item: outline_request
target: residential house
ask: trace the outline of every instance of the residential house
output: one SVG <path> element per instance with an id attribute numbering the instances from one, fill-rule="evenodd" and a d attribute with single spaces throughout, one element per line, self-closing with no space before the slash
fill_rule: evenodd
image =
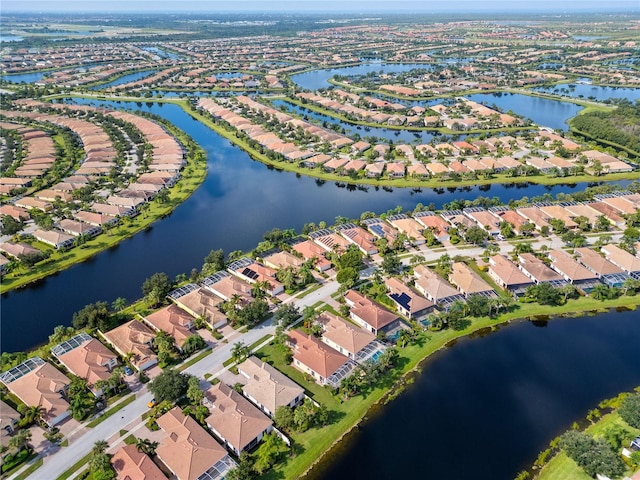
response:
<path id="1" fill-rule="evenodd" d="M 456 300 L 460 301 L 464 301 L 464 296 L 455 289 L 451 284 L 429 268 L 423 265 L 418 265 L 414 267 L 415 287 L 419 292 L 432 302 L 442 306 L 446 309 Z"/>
<path id="2" fill-rule="evenodd" d="M 220 480 L 224 479 L 228 471 L 236 466 L 225 449 L 202 427 L 191 417 L 182 413 L 179 407 L 176 407 L 157 419 L 158 426 L 165 432 L 166 436 L 156 450 L 156 455 L 168 468 L 177 480 Z"/>
<path id="3" fill-rule="evenodd" d="M 619 267 L 636 279 L 640 279 L 640 258 L 635 256 L 615 245 L 611 244 L 602 247 L 601 251 L 605 254 L 607 259 L 612 263 Z"/>
<path id="4" fill-rule="evenodd" d="M 489 267 L 487 271 L 488 275 L 500 286 L 517 295 L 522 294 L 527 287 L 535 283 L 521 271 L 516 264 L 502 255 L 495 255 L 489 258 Z"/>
<path id="5" fill-rule="evenodd" d="M 66 392 L 71 380 L 53 366 L 36 356 L 30 358 L 21 364 L 6 371 L 0 375 L 0 380 L 8 389 L 12 393 L 28 406 L 38 406 L 44 408 L 43 421 L 52 427 L 66 419 L 69 415 L 69 404 L 66 399 Z"/>
<path id="6" fill-rule="evenodd" d="M 467 265 L 462 262 L 452 262 L 451 269 L 450 280 L 458 289 L 461 292 L 467 297 L 474 294 L 477 294 L 485 296 L 496 296 L 495 292 L 492 287 Z"/>
<path id="7" fill-rule="evenodd" d="M 295 244 L 292 247 L 295 251 L 302 255 L 305 260 L 314 260 L 314 265 L 317 270 L 321 272 L 327 270 L 331 267 L 331 263 L 325 256 L 326 250 L 310 240 L 306 240 Z"/>
<path id="8" fill-rule="evenodd" d="M 248 283 L 241 280 L 225 271 L 219 271 L 209 276 L 202 280 L 203 287 L 210 291 L 224 300 L 229 301 L 235 298 L 239 300 L 240 305 L 249 303 L 253 300 L 252 293 L 252 286 Z"/>
<path id="9" fill-rule="evenodd" d="M 256 356 L 252 356 L 237 366 L 239 374 L 247 379 L 246 383 L 242 388 L 243 394 L 262 410 L 266 414 L 273 418 L 277 409 L 283 406 L 294 408 L 303 402 L 305 397 L 304 389 L 292 380 L 267 363 L 260 360 Z"/>
<path id="10" fill-rule="evenodd" d="M 351 243 L 355 245 L 366 255 L 373 255 L 379 252 L 375 244 L 375 236 L 374 236 L 365 230 L 352 223 L 347 223 L 336 226 L 336 231 Z"/>
<path id="11" fill-rule="evenodd" d="M 551 267 L 556 271 L 561 274 L 566 281 L 575 285 L 579 285 L 582 290 L 592 287 L 594 284 L 598 284 L 597 275 L 589 270 L 573 258 L 570 254 L 563 250 L 559 249 L 555 249 L 548 252 L 548 257 L 552 260 Z"/>
<path id="12" fill-rule="evenodd" d="M 164 331 L 175 339 L 176 346 L 181 350 L 188 337 L 195 334 L 193 331 L 193 317 L 181 309 L 176 305 L 172 304 L 144 317 L 143 320 L 156 331 Z"/>
<path id="13" fill-rule="evenodd" d="M 414 214 L 415 220 L 433 233 L 436 239 L 440 242 L 449 241 L 450 237 L 448 231 L 451 225 L 440 216 L 431 211 L 424 211 Z"/>
<path id="14" fill-rule="evenodd" d="M 0 447 L 8 447 L 9 440 L 15 430 L 20 419 L 20 414 L 4 402 L 0 401 Z"/>
<path id="15" fill-rule="evenodd" d="M 219 310 L 218 306 L 223 302 L 222 298 L 207 289 L 194 284 L 188 284 L 171 292 L 168 296 L 175 304 L 190 315 L 195 318 L 203 316 L 207 323 L 213 328 L 220 328 L 227 324 L 228 320 L 226 316 Z"/>
<path id="16" fill-rule="evenodd" d="M 385 278 L 385 284 L 387 287 L 389 297 L 394 303 L 397 309 L 401 314 L 410 319 L 419 320 L 423 318 L 435 308 L 434 304 L 395 277 Z"/>
<path id="17" fill-rule="evenodd" d="M 316 319 L 323 326 L 323 332 L 320 339 L 325 343 L 342 354 L 347 356 L 358 363 L 377 358 L 378 352 L 382 352 L 386 347 L 376 339 L 375 335 L 369 331 L 358 327 L 328 312 L 324 312 Z"/>
<path id="18" fill-rule="evenodd" d="M 297 270 L 301 267 L 304 262 L 304 260 L 286 251 L 279 251 L 263 258 L 264 264 L 270 268 L 279 269 L 290 267 L 292 267 Z"/>
<path id="19" fill-rule="evenodd" d="M 126 358 L 131 355 L 130 362 L 137 370 L 142 371 L 147 369 L 157 364 L 158 360 L 156 355 L 151 348 L 155 335 L 153 331 L 143 323 L 137 320 L 132 320 L 108 332 L 101 334 L 104 339 L 111 344 L 118 353 Z"/>
<path id="20" fill-rule="evenodd" d="M 392 331 L 400 327 L 401 321 L 399 317 L 376 302 L 371 300 L 355 290 L 349 290 L 344 297 L 347 304 L 350 308 L 350 318 L 359 325 L 376 335 L 380 332 L 387 334 Z"/>
<path id="21" fill-rule="evenodd" d="M 135 444 L 131 444 L 123 446 L 111 457 L 110 461 L 111 465 L 115 471 L 117 480 L 166 480 L 166 476 L 147 454 L 140 452 Z"/>
<path id="22" fill-rule="evenodd" d="M 273 426 L 273 422 L 247 399 L 226 384 L 220 382 L 206 390 L 204 402 L 211 414 L 206 420 L 207 426 L 233 453 L 239 456 L 242 451 L 250 450 L 260 442 L 265 434 L 271 433 Z"/>
<path id="23" fill-rule="evenodd" d="M 288 341 L 293 351 L 293 366 L 304 373 L 311 375 L 315 381 L 321 385 L 329 385 L 335 388 L 339 386 L 342 379 L 350 375 L 356 367 L 356 364 L 347 357 L 315 337 L 304 333 L 299 330 L 292 330 L 288 332 Z"/>
<path id="24" fill-rule="evenodd" d="M 310 233 L 309 236 L 311 240 L 328 252 L 335 251 L 342 254 L 350 244 L 350 241 L 329 229 L 322 229 Z"/>
<path id="25" fill-rule="evenodd" d="M 231 263 L 228 267 L 228 271 L 240 278 L 252 284 L 261 282 L 267 285 L 267 290 L 270 295 L 274 296 L 284 292 L 284 286 L 276 278 L 277 271 L 246 257 Z"/>
<path id="26" fill-rule="evenodd" d="M 110 376 L 113 369 L 119 364 L 117 356 L 96 339 L 85 333 L 81 333 L 53 347 L 51 350 L 52 355 L 73 374 L 85 380 L 96 397 L 102 396 L 103 391 L 96 386 L 99 381 L 106 381 Z"/>
<path id="27" fill-rule="evenodd" d="M 417 221 L 405 214 L 398 214 L 387 217 L 387 221 L 398 230 L 406 235 L 409 241 L 414 245 L 421 245 L 425 243 L 425 239 L 422 234 L 423 228 Z"/>
<path id="28" fill-rule="evenodd" d="M 561 286 L 566 283 L 560 274 L 559 274 L 545 264 L 541 259 L 530 253 L 523 253 L 518 256 L 519 267 L 523 272 L 526 275 L 537 283 L 543 283 L 547 282 L 552 283 L 553 286 Z"/>

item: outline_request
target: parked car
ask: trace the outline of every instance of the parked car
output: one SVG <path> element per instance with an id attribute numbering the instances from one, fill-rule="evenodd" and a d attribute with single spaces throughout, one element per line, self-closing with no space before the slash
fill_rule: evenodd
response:
<path id="1" fill-rule="evenodd" d="M 154 397 L 153 399 L 148 402 L 148 407 L 150 408 L 152 408 L 156 405 L 156 401 Z"/>
<path id="2" fill-rule="evenodd" d="M 128 376 L 133 374 L 133 370 L 129 367 L 127 365 L 124 369 L 124 374 Z"/>

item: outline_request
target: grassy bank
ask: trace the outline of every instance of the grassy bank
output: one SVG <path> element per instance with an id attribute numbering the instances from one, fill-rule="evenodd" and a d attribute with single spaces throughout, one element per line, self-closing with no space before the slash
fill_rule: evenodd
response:
<path id="1" fill-rule="evenodd" d="M 625 297 L 603 302 L 587 298 L 571 300 L 565 305 L 557 307 L 548 307 L 535 304 L 518 304 L 514 310 L 495 319 L 485 318 L 474 319 L 469 327 L 462 331 L 446 330 L 438 332 L 429 332 L 417 342 L 399 350 L 399 357 L 395 368 L 371 390 L 343 402 L 333 396 L 329 390 L 307 380 L 303 374 L 285 362 L 283 352 L 271 343 L 256 353 L 305 388 L 307 395 L 326 406 L 330 412 L 330 424 L 320 429 L 313 429 L 301 434 L 295 433 L 291 436 L 293 443 L 293 450 L 296 454 L 262 477 L 266 479 L 297 478 L 304 474 L 336 445 L 344 435 L 357 425 L 372 407 L 385 399 L 387 393 L 402 389 L 405 375 L 419 368 L 420 362 L 457 339 L 494 326 L 517 319 L 569 314 L 576 315 L 580 312 L 594 312 L 623 307 L 634 308 L 640 304 L 640 296 Z"/>
<path id="2" fill-rule="evenodd" d="M 4 293 L 27 284 L 37 281 L 71 266 L 89 259 L 98 253 L 112 247 L 141 231 L 151 227 L 154 222 L 167 216 L 193 193 L 205 179 L 207 171 L 206 161 L 196 161 L 197 158 L 205 158 L 204 153 L 200 146 L 192 142 L 195 150 L 189 153 L 187 164 L 182 173 L 181 179 L 173 188 L 169 189 L 169 199 L 168 203 L 148 202 L 149 207 L 142 213 L 131 219 L 125 218 L 122 222 L 107 233 L 103 233 L 81 245 L 66 251 L 54 251 L 48 259 L 30 269 L 20 267 L 3 277 L 0 287 L 0 293 Z M 174 128 L 172 132 L 184 145 L 188 145 L 186 133 L 179 132 Z"/>

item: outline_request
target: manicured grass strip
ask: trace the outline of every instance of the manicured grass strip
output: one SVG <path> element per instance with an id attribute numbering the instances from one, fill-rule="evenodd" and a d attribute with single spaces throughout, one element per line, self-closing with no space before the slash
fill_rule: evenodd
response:
<path id="1" fill-rule="evenodd" d="M 91 422 L 86 427 L 92 428 L 96 426 L 104 421 L 129 404 L 135 401 L 135 395 L 132 395 L 128 397 L 120 403 L 114 407 L 110 409 L 102 415 Z"/>
<path id="2" fill-rule="evenodd" d="M 424 338 L 399 350 L 399 358 L 396 365 L 366 396 L 359 395 L 341 403 L 332 394 L 330 390 L 307 380 L 303 374 L 285 362 L 284 355 L 280 349 L 270 343 L 256 354 L 262 359 L 269 362 L 304 388 L 309 396 L 326 406 L 334 419 L 332 423 L 320 429 L 312 429 L 301 434 L 295 433 L 291 435 L 292 440 L 300 447 L 298 455 L 288 459 L 263 476 L 267 480 L 282 478 L 298 478 L 303 474 L 329 450 L 333 444 L 337 441 L 363 418 L 371 406 L 383 398 L 402 376 L 416 368 L 421 361 L 442 348 L 455 339 L 466 336 L 476 331 L 516 319 L 535 317 L 541 315 L 556 315 L 621 307 L 633 307 L 640 304 L 640 296 L 622 297 L 614 300 L 602 302 L 588 298 L 570 301 L 560 307 L 551 307 L 534 304 L 517 304 L 513 310 L 494 319 L 485 317 L 473 319 L 470 326 L 460 332 L 448 329 L 438 332 L 428 332 Z"/>
<path id="3" fill-rule="evenodd" d="M 124 438 L 123 442 L 127 445 L 135 444 L 137 440 L 137 438 L 133 435 L 131 434 Z"/>
<path id="4" fill-rule="evenodd" d="M 76 472 L 82 468 L 89 460 L 92 454 L 91 452 L 90 452 L 79 460 L 68 469 L 55 480 L 66 480 Z"/>
<path id="5" fill-rule="evenodd" d="M 248 349 L 252 351 L 263 343 L 272 338 L 272 335 L 271 334 L 267 334 L 255 342 L 250 345 L 249 345 Z"/>
<path id="6" fill-rule="evenodd" d="M 15 480 L 23 480 L 27 478 L 28 477 L 40 467 L 43 465 L 43 458 L 39 458 L 25 470 L 15 477 Z"/>
<path id="7" fill-rule="evenodd" d="M 192 357 L 187 361 L 183 363 L 179 366 L 177 368 L 178 371 L 182 371 L 188 368 L 204 358 L 212 353 L 212 347 L 205 347 L 207 348 L 197 355 Z"/>
<path id="8" fill-rule="evenodd" d="M 310 294 L 319 289 L 324 285 L 321 284 L 317 284 L 307 289 L 300 294 L 296 295 L 295 297 L 299 299 L 303 298 Z"/>

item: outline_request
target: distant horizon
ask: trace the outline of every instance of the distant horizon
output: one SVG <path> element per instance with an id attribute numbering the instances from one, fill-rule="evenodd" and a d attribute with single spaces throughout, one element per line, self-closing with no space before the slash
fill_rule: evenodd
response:
<path id="1" fill-rule="evenodd" d="M 487 0 L 482 2 L 469 0 L 450 0 L 446 2 L 403 0 L 392 2 L 376 0 L 352 0 L 340 1 L 330 0 L 326 2 L 278 0 L 267 3 L 253 0 L 235 0 L 231 9 L 228 2 L 215 2 L 196 0 L 188 0 L 181 2 L 162 0 L 133 0 L 129 1 L 115 0 L 106 2 L 91 0 L 86 1 L 74 0 L 60 2 L 59 0 L 3 0 L 1 9 L 3 12 L 22 13 L 145 13 L 170 14 L 203 13 L 248 13 L 252 14 L 269 13 L 320 13 L 325 14 L 388 13 L 450 13 L 454 14 L 467 13 L 493 13 L 512 14 L 527 13 L 550 14 L 573 13 L 640 13 L 640 0 L 610 0 L 605 4 L 600 0 Z"/>

